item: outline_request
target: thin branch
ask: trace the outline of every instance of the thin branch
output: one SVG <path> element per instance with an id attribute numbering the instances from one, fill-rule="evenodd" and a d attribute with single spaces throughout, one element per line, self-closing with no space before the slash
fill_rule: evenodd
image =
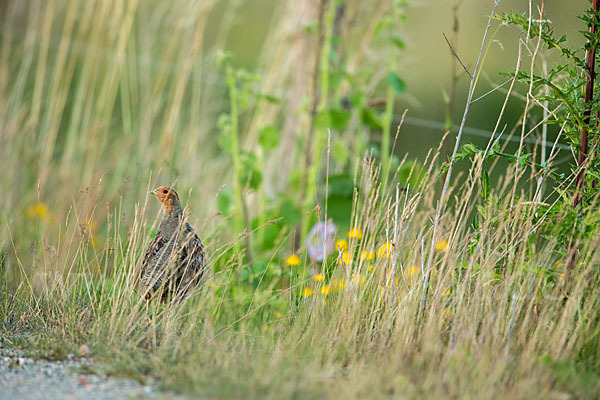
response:
<path id="1" fill-rule="evenodd" d="M 512 81 L 513 79 L 514 78 L 510 78 L 498 86 L 495 87 L 484 94 L 480 96 L 471 102 L 471 104 L 472 104 L 483 98 L 497 90 L 501 88 Z"/>
<path id="2" fill-rule="evenodd" d="M 459 130 L 457 134 L 456 141 L 451 160 L 449 166 L 434 222 L 432 232 L 432 236 L 430 250 L 427 265 L 427 270 L 430 270 L 433 262 L 437 232 L 444 207 L 453 170 L 461 140 L 463 131 L 469 111 L 474 90 L 475 82 L 475 77 L 478 74 L 486 40 L 491 24 L 492 19 L 500 0 L 496 0 L 490 14 L 484 34 L 482 39 L 481 46 L 477 61 L 475 66 L 474 73 L 471 77 L 468 97 Z"/>
<path id="3" fill-rule="evenodd" d="M 453 54 L 459 62 L 471 79 L 473 78 L 473 75 L 469 72 L 467 68 L 458 55 L 450 42 L 444 32 L 443 35 L 449 47 Z"/>

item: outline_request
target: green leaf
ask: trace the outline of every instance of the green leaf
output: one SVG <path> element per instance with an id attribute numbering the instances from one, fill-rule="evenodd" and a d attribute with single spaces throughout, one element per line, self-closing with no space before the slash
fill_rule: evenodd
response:
<path id="1" fill-rule="evenodd" d="M 279 132 L 275 126 L 271 125 L 262 128 L 259 133 L 259 143 L 261 147 L 265 150 L 271 150 L 275 149 L 278 145 L 279 141 Z"/>
<path id="2" fill-rule="evenodd" d="M 247 185 L 251 189 L 255 190 L 259 188 L 262 182 L 262 176 L 261 172 L 258 167 L 257 159 L 255 154 L 250 152 L 244 152 L 242 155 L 241 165 L 242 163 L 242 169 L 240 177 L 242 187 Z"/>
<path id="3" fill-rule="evenodd" d="M 480 227 L 479 222 L 479 215 L 478 213 L 474 213 L 472 222 L 472 226 L 475 231 L 478 231 Z"/>
<path id="4" fill-rule="evenodd" d="M 400 37 L 396 35 L 395 35 L 390 38 L 390 39 L 393 44 L 397 46 L 401 50 L 405 48 L 405 44 L 403 39 Z"/>
<path id="5" fill-rule="evenodd" d="M 401 94 L 405 92 L 406 86 L 405 82 L 395 73 L 395 72 L 391 71 L 388 74 L 388 81 L 392 86 L 396 92 L 396 93 Z"/>
<path id="6" fill-rule="evenodd" d="M 482 196 L 484 203 L 489 197 L 490 189 L 489 176 L 487 172 L 488 171 L 483 171 L 482 180 Z"/>
<path id="7" fill-rule="evenodd" d="M 314 120 L 314 124 L 315 128 L 321 130 L 325 130 L 329 129 L 331 124 L 330 117 L 328 110 L 321 110 L 316 115 Z"/>
<path id="8" fill-rule="evenodd" d="M 218 193 L 217 198 L 217 209 L 222 215 L 227 216 L 231 213 L 232 194 L 230 190 L 224 189 Z"/>
<path id="9" fill-rule="evenodd" d="M 280 99 L 272 95 L 264 94 L 261 96 L 266 100 L 271 103 L 278 104 L 280 101 Z"/>
<path id="10" fill-rule="evenodd" d="M 347 126 L 349 122 L 351 117 L 351 113 L 347 110 L 343 109 L 329 109 L 330 116 L 331 126 L 334 130 L 339 131 L 344 130 Z"/>
<path id="11" fill-rule="evenodd" d="M 360 110 L 360 116 L 362 124 L 369 127 L 374 130 L 381 130 L 383 125 L 380 119 L 373 110 L 365 107 Z"/>
<path id="12" fill-rule="evenodd" d="M 340 165 L 344 165 L 347 163 L 349 156 L 349 152 L 345 142 L 340 139 L 338 139 L 333 142 L 332 148 L 332 152 L 334 160 Z"/>
<path id="13" fill-rule="evenodd" d="M 321 111 L 315 116 L 314 124 L 317 129 L 322 130 L 332 129 L 337 131 L 341 131 L 345 129 L 351 117 L 351 115 L 349 111 L 342 109 L 330 109 Z"/>

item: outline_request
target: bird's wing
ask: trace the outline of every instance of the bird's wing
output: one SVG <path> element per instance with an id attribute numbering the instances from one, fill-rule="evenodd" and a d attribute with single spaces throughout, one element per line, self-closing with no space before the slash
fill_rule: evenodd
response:
<path id="1" fill-rule="evenodd" d="M 157 261 L 158 254 L 164 247 L 167 243 L 166 239 L 161 235 L 156 235 L 153 239 L 148 246 L 144 256 L 141 263 L 141 268 L 140 275 L 143 284 L 148 284 L 151 282 L 147 282 L 148 278 L 152 279 L 154 274 L 153 268 Z"/>
<path id="2" fill-rule="evenodd" d="M 184 274 L 188 275 L 190 279 L 196 282 L 204 275 L 205 253 L 204 247 L 198 236 L 188 226 L 185 233 L 186 235 L 183 244 L 180 257 L 181 264 L 184 266 L 185 270 Z"/>

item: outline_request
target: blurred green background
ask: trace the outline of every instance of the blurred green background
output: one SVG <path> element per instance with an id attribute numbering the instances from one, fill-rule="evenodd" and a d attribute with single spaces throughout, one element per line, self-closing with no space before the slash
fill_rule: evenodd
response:
<path id="1" fill-rule="evenodd" d="M 401 156 L 405 153 L 422 159 L 430 149 L 438 145 L 443 135 L 446 107 L 444 101 L 444 93 L 448 93 L 451 79 L 450 71 L 452 55 L 442 33 L 452 40 L 453 23 L 452 8 L 454 3 L 458 3 L 458 43 L 453 43 L 461 59 L 471 71 L 474 67 L 481 44 L 481 40 L 493 2 L 484 0 L 464 0 L 456 2 L 449 0 L 411 0 L 407 9 L 407 21 L 404 31 L 406 50 L 399 56 L 398 73 L 406 82 L 406 93 L 396 105 L 396 121 L 399 122 L 403 110 L 408 109 L 407 119 L 400 133 L 395 153 Z M 219 1 L 209 21 L 207 39 L 211 42 L 218 42 L 219 26 L 223 18 L 234 18 L 236 22 L 227 37 L 225 47 L 236 55 L 237 62 L 250 69 L 260 66 L 260 61 L 257 57 L 265 43 L 269 41 L 269 27 L 276 23 L 277 10 L 285 1 L 256 0 L 249 2 L 234 1 Z M 551 21 L 557 36 L 567 35 L 569 45 L 582 46 L 583 42 L 578 30 L 585 29 L 582 22 L 576 17 L 589 7 L 589 1 L 537 0 L 502 0 L 496 11 L 496 15 L 510 10 L 520 13 L 528 13 L 530 5 L 535 16 L 543 5 L 545 18 Z M 494 22 L 490 31 L 493 43 L 490 48 L 475 98 L 507 80 L 501 73 L 514 71 L 517 61 L 520 32 L 516 28 L 507 27 L 497 30 L 498 23 Z M 468 130 L 464 141 L 483 145 L 488 142 L 484 136 L 493 129 L 505 95 L 504 91 L 499 90 L 476 103 L 467 121 L 467 126 L 481 130 L 478 134 Z M 469 80 L 462 68 L 458 66 L 459 79 L 457 83 L 456 100 L 453 115 L 454 125 L 460 123 L 468 90 Z M 513 96 L 503 119 L 510 128 L 521 118 L 525 102 Z M 558 58 L 557 52 L 541 49 L 539 54 L 544 54 L 550 63 Z M 557 130 L 550 126 L 548 139 L 553 139 Z M 526 91 L 522 85 L 516 85 L 516 91 L 522 93 Z M 312 4 L 313 8 L 317 7 L 317 1 L 305 1 Z"/>

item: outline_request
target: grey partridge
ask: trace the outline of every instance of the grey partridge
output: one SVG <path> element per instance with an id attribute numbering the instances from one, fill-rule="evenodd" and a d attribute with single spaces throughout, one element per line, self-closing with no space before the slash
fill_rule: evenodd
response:
<path id="1" fill-rule="evenodd" d="M 164 213 L 157 230 L 156 235 L 148 246 L 141 263 L 141 284 L 145 299 L 149 301 L 159 295 L 162 303 L 172 299 L 179 301 L 184 299 L 188 296 L 190 289 L 198 285 L 204 273 L 206 257 L 203 244 L 189 223 L 185 221 L 183 211 L 179 197 L 175 190 L 166 186 L 162 186 L 150 191 L 162 205 Z"/>

